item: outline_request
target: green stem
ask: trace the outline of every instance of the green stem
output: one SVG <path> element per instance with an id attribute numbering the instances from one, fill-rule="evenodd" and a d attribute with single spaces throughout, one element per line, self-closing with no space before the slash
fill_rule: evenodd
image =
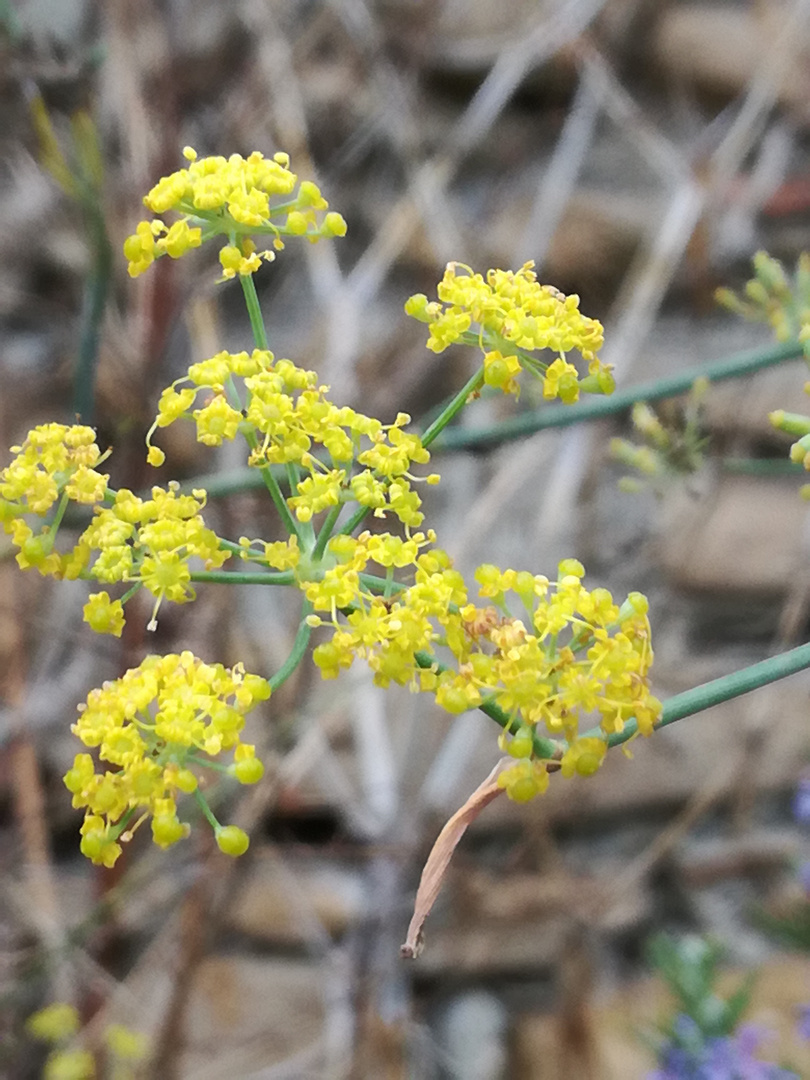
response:
<path id="1" fill-rule="evenodd" d="M 231 767 L 217 762 L 209 758 L 205 758 L 198 755 L 189 755 L 185 760 L 201 767 L 221 773 L 225 775 L 232 776 Z"/>
<path id="2" fill-rule="evenodd" d="M 214 815 L 206 800 L 198 788 L 193 791 L 193 796 L 204 816 L 216 833 L 221 827 L 219 822 Z"/>
<path id="3" fill-rule="evenodd" d="M 265 562 L 264 552 L 248 547 L 244 547 L 237 543 L 220 537 L 218 537 L 219 547 L 249 561 L 256 561 Z"/>
<path id="4" fill-rule="evenodd" d="M 479 449 L 526 436 L 542 429 L 567 426 L 588 420 L 593 420 L 609 416 L 627 409 L 637 402 L 657 400 L 688 392 L 697 377 L 703 377 L 715 382 L 748 374 L 802 356 L 802 346 L 796 340 L 767 348 L 744 352 L 706 365 L 693 367 L 655 381 L 617 391 L 611 395 L 570 406 L 561 405 L 545 407 L 525 413 L 491 427 L 478 429 L 456 428 L 445 432 L 437 444 L 442 450 Z"/>
<path id="5" fill-rule="evenodd" d="M 737 474 L 772 477 L 790 476 L 795 477 L 802 476 L 806 471 L 801 464 L 793 462 L 787 459 L 777 459 L 769 458 L 757 459 L 735 458 L 728 457 L 722 460 L 721 464 L 724 471 Z"/>
<path id="6" fill-rule="evenodd" d="M 260 349 L 268 349 L 266 331 L 253 278 L 251 274 L 239 275 L 255 342 Z M 302 541 L 302 533 L 284 498 L 277 481 L 269 466 L 262 466 L 259 470 L 284 525 L 290 535 L 295 535 Z M 251 449 L 256 450 L 257 440 L 254 432 L 246 432 L 246 438 Z"/>
<path id="7" fill-rule="evenodd" d="M 138 581 L 127 590 L 120 599 L 123 606 L 129 599 L 142 588 L 142 582 Z"/>
<path id="8" fill-rule="evenodd" d="M 270 466 L 265 465 L 258 468 L 264 483 L 289 534 L 297 536 L 300 542 L 302 539 L 298 522 L 292 513 L 285 499 L 274 474 Z M 245 432 L 245 437 L 251 450 L 255 450 L 258 444 L 254 431 Z"/>
<path id="9" fill-rule="evenodd" d="M 808 643 L 757 663 L 674 696 L 664 703 L 662 717 L 656 726 L 656 730 L 694 714 L 782 679 L 810 667 L 810 643 Z M 608 745 L 612 747 L 628 741 L 637 732 L 637 722 L 631 719 L 622 732 L 608 736 Z M 585 734 L 599 736 L 600 730 L 596 728 Z"/>
<path id="10" fill-rule="evenodd" d="M 238 585 L 262 585 L 283 586 L 295 584 L 295 576 L 292 571 L 266 572 L 208 571 L 197 571 L 191 573 L 191 581 L 199 583 Z"/>
<path id="11" fill-rule="evenodd" d="M 254 338 L 258 348 L 266 350 L 268 346 L 266 331 L 252 273 L 239 275 Z"/>
<path id="12" fill-rule="evenodd" d="M 392 594 L 401 592 L 410 587 L 397 581 L 362 572 L 359 575 L 360 584 L 369 591 L 383 594 L 386 598 L 390 598 Z"/>
<path id="13" fill-rule="evenodd" d="M 70 501 L 69 497 L 65 491 L 61 495 L 60 502 L 53 520 L 50 525 L 48 531 L 52 541 L 55 537 L 69 505 Z"/>
<path id="14" fill-rule="evenodd" d="M 428 447 L 465 405 L 470 395 L 479 390 L 483 384 L 484 378 L 484 371 L 481 367 L 474 374 L 442 410 L 421 437 L 422 446 Z"/>
<path id="15" fill-rule="evenodd" d="M 363 521 L 370 511 L 370 507 L 359 505 L 357 509 L 340 529 L 338 534 L 345 535 L 352 535 L 354 531 Z"/>
<path id="16" fill-rule="evenodd" d="M 272 691 L 276 691 L 293 673 L 301 661 L 308 646 L 312 631 L 306 620 L 313 609 L 310 601 L 304 600 L 302 604 L 300 624 L 289 656 L 280 669 L 268 680 Z"/>
<path id="17" fill-rule="evenodd" d="M 311 520 L 307 522 L 298 522 L 297 525 L 298 532 L 302 541 L 304 552 L 311 552 L 315 545 L 315 536 L 314 527 Z M 287 480 L 291 495 L 297 494 L 297 487 L 300 477 L 296 464 L 289 461 L 286 465 L 286 472 Z"/>
<path id="18" fill-rule="evenodd" d="M 332 534 L 343 506 L 340 504 L 330 509 L 319 531 L 315 545 L 312 551 L 312 557 L 313 561 L 318 561 L 322 558 L 327 544 Z"/>
<path id="19" fill-rule="evenodd" d="M 108 833 L 109 839 L 113 840 L 117 840 L 123 832 L 125 832 L 127 827 L 136 813 L 137 807 L 132 807 L 125 811 L 121 818 L 113 825 L 109 826 Z"/>

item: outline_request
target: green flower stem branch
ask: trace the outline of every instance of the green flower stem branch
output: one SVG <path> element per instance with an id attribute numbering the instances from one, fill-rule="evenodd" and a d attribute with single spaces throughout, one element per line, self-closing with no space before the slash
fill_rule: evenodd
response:
<path id="1" fill-rule="evenodd" d="M 264 350 L 268 350 L 268 342 L 264 323 L 259 301 L 252 274 L 240 274 L 239 278 L 242 288 L 249 316 L 252 331 L 257 347 Z"/>
<path id="2" fill-rule="evenodd" d="M 322 558 L 327 544 L 332 535 L 339 516 L 342 510 L 342 506 L 338 505 L 329 510 L 322 524 L 312 551 L 312 559 L 317 562 Z"/>
<path id="3" fill-rule="evenodd" d="M 193 796 L 198 806 L 211 827 L 215 832 L 220 828 L 220 824 L 210 807 L 207 801 L 198 788 L 193 791 Z"/>
<path id="4" fill-rule="evenodd" d="M 339 533 L 345 535 L 353 535 L 354 531 L 366 517 L 370 511 L 370 507 L 359 504 L 357 508 L 350 517 L 340 529 Z"/>
<path id="5" fill-rule="evenodd" d="M 268 346 L 266 331 L 253 277 L 249 274 L 239 275 L 255 342 L 258 348 L 267 350 Z M 272 469 L 268 466 L 262 466 L 259 471 L 286 529 L 290 535 L 298 536 L 303 541 L 304 537 L 298 523 L 288 507 Z M 245 435 L 251 450 L 256 450 L 257 442 L 254 432 L 249 432 Z"/>
<path id="6" fill-rule="evenodd" d="M 198 571 L 190 573 L 191 581 L 198 583 L 235 585 L 260 585 L 283 586 L 295 584 L 295 577 L 292 571 L 245 572 L 235 571 Z"/>
<path id="7" fill-rule="evenodd" d="M 479 391 L 483 385 L 484 379 L 484 371 L 482 367 L 475 373 L 441 411 L 421 436 L 423 446 L 428 447 L 463 408 L 471 395 Z"/>
<path id="8" fill-rule="evenodd" d="M 687 392 L 697 378 L 703 377 L 715 382 L 746 375 L 802 356 L 802 345 L 795 340 L 770 347 L 745 352 L 705 365 L 689 368 L 671 376 L 615 392 L 610 396 L 598 398 L 570 406 L 562 405 L 542 407 L 487 428 L 456 428 L 444 432 L 436 442 L 436 450 L 481 449 L 525 436 L 546 428 L 561 427 L 614 415 L 627 409 L 636 403 L 662 399 Z M 438 424 L 440 416 L 428 431 Z"/>
<path id="9" fill-rule="evenodd" d="M 272 691 L 276 691 L 293 673 L 303 658 L 309 644 L 312 629 L 307 622 L 307 617 L 311 614 L 313 609 L 309 601 L 303 600 L 299 626 L 289 655 L 283 665 L 268 681 Z"/>
<path id="10" fill-rule="evenodd" d="M 664 703 L 662 716 L 655 730 L 729 700 L 810 668 L 810 642 L 674 696 Z M 625 743 L 636 734 L 637 726 L 633 719 L 625 727 L 624 731 L 609 736 L 607 744 L 611 747 Z M 586 735 L 599 735 L 599 729 L 595 728 Z"/>
<path id="11" fill-rule="evenodd" d="M 765 458 L 759 459 L 733 458 L 729 457 L 722 460 L 722 467 L 724 471 L 734 474 L 758 476 L 771 478 L 803 476 L 806 471 L 802 465 L 785 459 Z"/>

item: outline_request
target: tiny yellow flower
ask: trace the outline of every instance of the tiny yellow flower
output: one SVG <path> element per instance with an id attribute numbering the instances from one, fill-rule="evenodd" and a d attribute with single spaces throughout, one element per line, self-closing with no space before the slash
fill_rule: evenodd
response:
<path id="1" fill-rule="evenodd" d="M 113 767 L 97 773 L 92 755 L 79 753 L 63 781 L 73 797 L 73 807 L 85 809 L 81 850 L 93 862 L 111 867 L 120 855 L 127 836 L 123 829 L 132 814 L 151 816 L 153 842 L 165 849 L 187 836 L 190 827 L 178 817 L 177 793 L 192 793 L 199 787 L 195 769 L 204 758 L 232 750 L 234 755 L 233 775 L 242 783 L 257 782 L 263 768 L 252 745 L 242 745 L 240 737 L 245 715 L 259 702 L 270 697 L 270 686 L 265 679 L 245 672 L 240 664 L 229 670 L 218 664 L 207 664 L 186 651 L 180 655 L 151 656 L 116 680 L 90 693 L 72 730 L 87 747 L 97 751 L 99 761 Z"/>
<path id="2" fill-rule="evenodd" d="M 110 597 L 106 590 L 98 593 L 91 594 L 83 608 L 84 620 L 96 633 L 108 633 L 117 637 L 121 636 L 125 622 L 123 607 L 120 600 L 111 601 Z"/>
<path id="3" fill-rule="evenodd" d="M 245 853 L 249 846 L 249 837 L 242 829 L 232 826 L 220 826 L 215 833 L 216 843 L 222 852 L 231 856 L 236 857 Z"/>

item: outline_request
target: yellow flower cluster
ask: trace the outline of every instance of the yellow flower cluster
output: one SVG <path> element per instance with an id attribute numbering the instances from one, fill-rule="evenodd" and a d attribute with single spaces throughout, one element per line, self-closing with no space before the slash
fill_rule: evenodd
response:
<path id="1" fill-rule="evenodd" d="M 80 752 L 63 780 L 73 795 L 73 806 L 86 809 L 80 850 L 95 863 L 112 867 L 121 853 L 121 845 L 149 815 L 154 842 L 165 849 L 187 835 L 190 828 L 177 817 L 177 793 L 198 792 L 198 780 L 191 766 L 206 765 L 224 751 L 233 751 L 233 764 L 228 771 L 241 783 L 255 783 L 263 775 L 263 766 L 256 757 L 254 747 L 239 740 L 246 712 L 270 696 L 270 685 L 261 677 L 245 673 L 241 664 L 231 669 L 201 661 L 188 652 L 147 657 L 138 668 L 128 670 L 122 677 L 92 691 L 80 709 L 80 719 L 71 728 L 86 747 L 98 748 L 98 758 L 112 767 L 97 774 L 92 755 Z M 247 848 L 247 837 L 236 827 L 215 825 L 218 845 L 229 854 L 239 854 Z M 139 809 L 142 817 L 133 820 Z"/>
<path id="2" fill-rule="evenodd" d="M 95 441 L 95 432 L 87 426 L 52 423 L 39 426 L 29 432 L 23 444 L 10 448 L 16 457 L 0 473 L 0 520 L 19 550 L 16 559 L 22 569 L 35 568 L 43 575 L 70 576 L 68 563 L 53 547 L 59 523 L 69 502 L 92 506 L 104 499 L 109 477 L 94 468 L 109 455 L 101 453 Z M 52 520 L 35 533 L 25 518 L 31 514 L 42 521 L 52 514 Z"/>
<path id="3" fill-rule="evenodd" d="M 577 295 L 566 296 L 553 287 L 539 284 L 530 261 L 516 272 L 493 269 L 484 277 L 463 264 L 450 262 L 438 287 L 438 301 L 429 302 L 424 294 L 413 295 L 404 306 L 407 314 L 430 325 L 427 348 L 439 354 L 455 342 L 479 345 L 484 354 L 484 380 L 487 385 L 518 395 L 517 377 L 523 369 L 543 379 L 543 396 L 569 404 L 578 400 L 580 391 L 608 394 L 616 387 L 610 369 L 598 360 L 597 353 L 603 342 L 603 328 L 599 322 L 581 314 Z M 588 364 L 588 375 L 583 378 L 565 356 L 576 349 Z M 531 354 L 547 349 L 558 354 L 558 358 L 548 365 Z"/>
<path id="4" fill-rule="evenodd" d="M 314 242 L 322 238 L 346 235 L 346 223 L 339 213 L 326 212 L 328 205 L 317 186 L 308 180 L 297 185 L 297 176 L 289 170 L 289 155 L 280 151 L 268 160 L 258 151 L 245 158 L 238 154 L 198 158 L 195 150 L 187 146 L 183 152 L 189 166 L 161 179 L 144 198 L 145 205 L 155 214 L 162 215 L 170 211 L 182 214 L 181 219 L 168 227 L 160 218 L 140 222 L 135 232 L 126 239 L 124 249 L 130 276 L 135 277 L 144 272 L 162 254 L 176 258 L 218 234 L 229 240 L 219 253 L 224 279 L 256 272 L 263 260 L 272 262 L 275 250 L 257 251 L 250 235 L 272 235 L 274 250 L 284 249 L 283 236 L 302 236 Z"/>
<path id="5" fill-rule="evenodd" d="M 43 575 L 72 579 L 91 579 L 107 584 L 120 582 L 132 585 L 128 595 L 142 584 L 152 593 L 155 602 L 149 628 L 155 629 L 157 612 L 164 599 L 181 604 L 193 600 L 190 560 L 199 558 L 207 570 L 221 566 L 231 555 L 221 548 L 216 534 L 205 526 L 201 513 L 207 497 L 202 489 L 182 496 L 175 481 L 165 489 L 155 486 L 149 499 L 141 499 L 126 488 L 114 493 L 107 488 L 108 476 L 94 469 L 104 458 L 95 442 L 95 434 L 90 427 L 49 424 L 31 430 L 22 446 L 11 447 L 16 456 L 0 474 L 0 520 L 19 550 L 16 559 L 22 569 L 35 568 Z M 84 619 L 96 632 L 120 635 L 124 625 L 123 602 L 104 591 L 91 594 L 84 610 Z M 70 550 L 59 553 L 54 546 L 64 512 L 71 501 L 93 509 L 93 519 Z M 32 515 L 44 523 L 36 533 L 26 519 Z"/>
<path id="6" fill-rule="evenodd" d="M 96 509 L 94 519 L 80 537 L 72 557 L 87 570 L 88 575 L 103 583 L 140 582 L 156 598 L 149 629 L 155 629 L 157 612 L 164 599 L 177 603 L 189 602 L 196 597 L 190 582 L 191 576 L 190 560 L 197 557 L 207 569 L 220 567 L 231 555 L 227 550 L 221 550 L 216 534 L 205 526 L 201 513 L 207 496 L 202 489 L 182 496 L 177 482 L 170 482 L 168 489 L 153 486 L 150 499 L 142 499 L 126 489 L 118 490 L 111 506 Z M 95 631 L 120 634 L 123 623 L 123 613 L 120 601 L 111 602 L 106 592 L 91 595 L 85 610 L 85 619 Z"/>
<path id="7" fill-rule="evenodd" d="M 249 437 L 253 448 L 248 461 L 253 467 L 274 464 L 294 465 L 307 471 L 287 503 L 300 522 L 308 522 L 315 515 L 351 499 L 373 510 L 377 517 L 391 511 L 407 527 L 418 527 L 422 520 L 421 500 L 412 486 L 411 464 L 424 464 L 431 458 L 418 436 L 402 430 L 411 417 L 401 412 L 391 426 L 349 408 L 335 406 L 326 396 L 329 387 L 319 385 L 316 373 L 299 368 L 288 359 L 276 359 L 270 351 L 255 349 L 251 354 L 222 352 L 189 368 L 188 373 L 163 392 L 152 432 L 185 417 L 195 421 L 198 442 L 214 446 L 235 438 L 240 431 Z M 243 409 L 237 397 L 235 378 L 242 379 L 247 398 Z M 150 446 L 149 461 L 159 466 L 164 456 L 158 447 Z M 204 405 L 196 407 L 199 391 L 206 391 Z M 426 478 L 428 483 L 439 482 L 436 474 Z"/>
<path id="8" fill-rule="evenodd" d="M 466 595 L 462 576 L 451 567 L 449 557 L 441 549 L 422 550 L 435 539 L 434 533 L 418 533 L 405 540 L 392 535 L 364 532 L 359 537 L 339 536 L 328 542 L 327 551 L 333 565 L 320 573 L 317 579 L 302 585 L 314 610 L 328 612 L 335 631 L 331 639 L 314 648 L 313 659 L 324 678 L 336 678 L 341 668 L 349 668 L 355 657 L 365 658 L 378 685 L 411 685 L 413 689 L 431 689 L 436 683 L 436 673 L 420 670 L 415 657 L 416 652 L 429 647 L 441 634 L 431 620 L 449 619 L 449 607 L 464 602 Z M 390 570 L 411 566 L 415 568 L 414 584 L 390 597 L 374 595 L 363 586 L 361 576 L 372 563 Z M 318 626 L 322 619 L 312 615 L 311 623 Z"/>
<path id="9" fill-rule="evenodd" d="M 395 683 L 433 692 L 440 707 L 457 714 L 487 702 L 495 704 L 511 720 L 504 748 L 522 761 L 499 780 L 513 799 L 523 800 L 544 790 L 546 763 L 533 760 L 534 733 L 540 724 L 550 736 L 564 738 L 563 775 L 588 774 L 599 768 L 607 747 L 605 739 L 580 735 L 580 723 L 590 716 L 605 736 L 621 730 L 634 717 L 642 734 L 651 734 L 662 705 L 650 692 L 648 676 L 653 657 L 645 597 L 633 592 L 620 608 L 606 589 L 586 590 L 581 581 L 585 571 L 575 559 L 561 562 L 556 584 L 542 576 L 484 565 L 476 573 L 481 596 L 493 603 L 483 608 L 468 602 L 463 579 L 441 549 L 425 550 L 435 537 L 419 534 L 404 542 L 393 536 L 364 534 L 357 538 L 339 537 L 327 546 L 335 564 L 305 590 L 315 610 L 329 612 L 334 634 L 314 650 L 313 658 L 324 678 L 334 678 L 358 656 L 367 661 L 379 686 Z M 387 597 L 372 594 L 362 583 L 370 562 L 386 568 L 414 566 L 414 584 Z M 421 666 L 416 654 L 438 644 L 449 650 L 453 661 L 447 668 Z M 505 594 L 515 594 L 523 606 L 524 620 L 511 615 Z"/>

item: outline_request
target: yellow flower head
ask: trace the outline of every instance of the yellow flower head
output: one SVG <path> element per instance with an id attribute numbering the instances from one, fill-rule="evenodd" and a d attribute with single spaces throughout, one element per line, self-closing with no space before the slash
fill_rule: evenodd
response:
<path id="1" fill-rule="evenodd" d="M 95 469 L 110 453 L 102 454 L 96 443 L 93 429 L 83 425 L 68 426 L 52 422 L 32 429 L 21 446 L 11 447 L 15 457 L 0 473 L 0 522 L 18 549 L 17 562 L 22 569 L 35 568 L 43 575 L 76 577 L 86 563 L 86 553 L 78 548 L 62 557 L 54 548 L 59 523 L 69 502 L 90 506 L 99 505 L 105 498 L 109 476 Z M 36 533 L 24 518 L 32 516 L 39 519 Z M 42 523 L 50 517 L 50 524 Z"/>
<path id="2" fill-rule="evenodd" d="M 111 506 L 97 509 L 93 520 L 81 536 L 77 548 L 85 552 L 89 575 L 104 583 L 140 582 L 154 595 L 155 603 L 149 629 L 155 629 L 157 612 L 164 599 L 177 603 L 187 603 L 195 598 L 191 582 L 190 560 L 199 559 L 206 568 L 220 567 L 229 557 L 229 551 L 221 550 L 216 534 L 205 526 L 201 513 L 205 503 L 205 491 L 198 490 L 189 495 L 180 495 L 177 482 L 170 482 L 167 489 L 153 487 L 150 499 L 141 499 L 126 488 L 117 492 Z M 85 621 L 97 632 L 120 635 L 124 620 L 121 600 L 111 602 L 108 594 L 103 592 L 91 596 L 84 610 Z"/>
<path id="3" fill-rule="evenodd" d="M 245 159 L 239 154 L 198 158 L 196 151 L 187 146 L 183 152 L 188 166 L 162 178 L 143 199 L 148 209 L 159 216 L 171 211 L 182 216 L 168 228 L 160 218 L 141 222 L 123 244 L 129 273 L 133 278 L 144 272 L 156 258 L 165 255 L 175 259 L 217 235 L 227 239 L 219 254 L 224 279 L 254 273 L 263 263 L 276 257 L 273 250 L 257 252 L 251 235 L 271 235 L 276 251 L 284 248 L 283 236 L 302 236 L 313 242 L 324 237 L 345 236 L 346 224 L 340 214 L 325 212 L 329 206 L 314 183 L 307 181 L 298 184 L 297 176 L 289 170 L 289 155 L 280 151 L 268 160 L 258 150 Z"/>
<path id="4" fill-rule="evenodd" d="M 406 313 L 430 326 L 427 348 L 439 354 L 456 341 L 479 346 L 484 354 L 484 381 L 492 387 L 517 395 L 520 387 L 515 377 L 521 369 L 543 378 L 543 393 L 546 398 L 558 397 L 567 404 L 577 401 L 580 389 L 593 393 L 611 393 L 615 385 L 609 369 L 600 363 L 597 353 L 603 342 L 603 328 L 599 322 L 581 314 L 577 295 L 563 295 L 557 289 L 537 282 L 531 261 L 515 272 L 492 269 L 484 277 L 463 264 L 453 262 L 448 265 L 438 288 L 438 301 L 429 302 L 423 294 L 412 296 L 405 305 Z M 576 349 L 588 364 L 588 374 L 582 378 L 565 356 Z M 559 355 L 550 366 L 533 354 L 547 350 Z"/>
<path id="5" fill-rule="evenodd" d="M 91 754 L 79 753 L 63 781 L 73 796 L 73 807 L 86 809 L 81 851 L 94 862 L 111 867 L 120 855 L 126 827 L 138 810 L 151 817 L 154 842 L 165 849 L 188 834 L 189 828 L 177 815 L 177 795 L 197 790 L 197 778 L 191 767 L 233 750 L 234 765 L 230 773 L 241 783 L 256 783 L 264 768 L 255 756 L 255 748 L 240 741 L 245 715 L 257 704 L 270 696 L 270 686 L 264 678 L 246 673 L 240 664 L 229 670 L 219 664 L 208 664 L 188 653 L 146 657 L 140 666 L 90 693 L 72 730 L 87 748 L 96 749 L 99 762 L 108 762 L 112 768 L 98 772 Z"/>
<path id="6" fill-rule="evenodd" d="M 162 453 L 150 442 L 157 429 L 167 427 L 183 417 L 195 421 L 198 441 L 211 446 L 245 435 L 252 447 L 248 461 L 252 466 L 297 465 L 304 473 L 287 501 L 298 521 L 305 522 L 351 498 L 373 509 L 376 517 L 391 512 L 409 529 L 418 527 L 423 519 L 420 498 L 412 485 L 419 479 L 411 474 L 411 467 L 428 463 L 431 457 L 417 434 L 403 430 L 412 418 L 403 411 L 388 426 L 347 406 L 337 407 L 328 396 L 329 386 L 320 385 L 316 374 L 261 348 L 249 354 L 223 352 L 193 365 L 161 395 L 156 419 L 147 437 L 149 460 L 162 464 Z M 434 473 L 423 480 L 434 485 L 440 479 Z M 244 409 L 237 408 L 244 392 Z"/>

